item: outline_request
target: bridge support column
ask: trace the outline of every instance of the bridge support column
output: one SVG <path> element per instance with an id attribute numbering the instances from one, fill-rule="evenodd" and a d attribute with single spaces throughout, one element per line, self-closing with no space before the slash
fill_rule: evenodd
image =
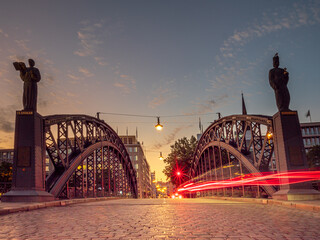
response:
<path id="1" fill-rule="evenodd" d="M 37 202 L 50 201 L 54 200 L 54 196 L 45 191 L 45 153 L 43 119 L 41 115 L 33 111 L 17 111 L 16 115 L 15 134 L 14 159 L 13 164 L 13 173 L 12 190 L 2 196 L 1 202 Z"/>
<path id="2" fill-rule="evenodd" d="M 305 150 L 303 143 L 298 115 L 297 111 L 288 111 L 286 112 L 278 112 L 273 117 L 273 127 L 274 131 L 273 135 L 275 144 L 275 154 L 277 165 L 278 172 L 286 172 L 291 170 L 308 169 Z M 273 194 L 273 199 L 286 200 L 311 200 L 320 198 L 320 192 L 312 189 L 311 183 L 310 182 L 294 184 L 289 184 L 288 179 L 280 179 L 282 185 L 280 185 L 280 190 Z"/>

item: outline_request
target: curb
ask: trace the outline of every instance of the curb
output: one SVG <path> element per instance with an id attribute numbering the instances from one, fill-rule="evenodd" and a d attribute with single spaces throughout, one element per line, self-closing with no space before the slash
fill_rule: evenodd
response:
<path id="1" fill-rule="evenodd" d="M 121 199 L 123 198 L 109 197 L 101 197 L 99 198 L 88 198 L 80 199 L 62 200 L 39 203 L 17 207 L 13 207 L 11 208 L 9 207 L 4 209 L 0 209 L 0 216 L 3 215 L 20 212 L 31 211 L 39 209 L 54 207 L 64 206 L 76 204 L 81 203 L 85 203 L 98 201 L 102 201 L 113 200 Z"/>
<path id="2" fill-rule="evenodd" d="M 269 205 L 274 205 L 281 206 L 289 208 L 294 208 L 302 210 L 317 212 L 320 212 L 320 205 L 316 205 L 303 203 L 289 201 L 285 201 L 270 199 L 247 198 L 243 198 L 225 197 L 205 197 L 203 198 L 213 199 L 230 201 L 247 202 L 252 202 L 260 204 Z"/>

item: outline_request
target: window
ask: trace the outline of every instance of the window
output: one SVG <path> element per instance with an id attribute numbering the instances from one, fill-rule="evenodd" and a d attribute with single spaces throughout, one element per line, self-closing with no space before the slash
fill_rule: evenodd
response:
<path id="1" fill-rule="evenodd" d="M 303 137 L 305 134 L 305 130 L 306 129 L 302 128 L 302 133 Z"/>
<path id="2" fill-rule="evenodd" d="M 138 169 L 138 164 L 135 164 L 134 167 L 137 171 Z"/>
<path id="3" fill-rule="evenodd" d="M 132 144 L 132 138 L 129 138 L 129 144 Z"/>
<path id="4" fill-rule="evenodd" d="M 132 148 L 130 146 L 128 149 L 129 152 L 132 152 Z"/>
<path id="5" fill-rule="evenodd" d="M 125 144 L 127 144 L 127 138 L 123 138 L 124 145 Z"/>
<path id="6" fill-rule="evenodd" d="M 138 156 L 136 154 L 134 157 L 134 160 L 138 160 Z"/>
<path id="7" fill-rule="evenodd" d="M 320 143 L 319 142 L 319 138 L 316 138 L 316 145 L 319 145 Z"/>
<path id="8" fill-rule="evenodd" d="M 134 152 L 137 152 L 137 149 L 139 148 L 135 147 L 134 148 Z"/>

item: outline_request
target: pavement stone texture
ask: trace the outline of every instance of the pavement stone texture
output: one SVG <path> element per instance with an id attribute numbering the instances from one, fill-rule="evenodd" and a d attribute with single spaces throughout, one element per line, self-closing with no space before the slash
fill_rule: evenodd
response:
<path id="1" fill-rule="evenodd" d="M 213 199 L 121 199 L 119 200 L 100 201 L 40 209 L 33 211 L 26 211 L 0 216 L 0 239 L 33 239 L 37 240 L 48 239 L 63 240 L 80 239 L 89 239 L 93 240 L 108 239 L 201 239 L 228 240 L 267 240 L 271 239 L 288 240 L 320 240 L 320 213 L 275 205 L 268 205 L 246 202 L 228 201 Z"/>

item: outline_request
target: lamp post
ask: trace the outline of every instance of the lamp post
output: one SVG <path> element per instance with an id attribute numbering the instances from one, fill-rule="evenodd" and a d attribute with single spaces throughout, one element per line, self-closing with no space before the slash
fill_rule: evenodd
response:
<path id="1" fill-rule="evenodd" d="M 163 127 L 164 126 L 160 124 L 160 117 L 157 117 L 157 125 L 156 123 L 155 128 L 159 131 L 161 131 Z"/>

